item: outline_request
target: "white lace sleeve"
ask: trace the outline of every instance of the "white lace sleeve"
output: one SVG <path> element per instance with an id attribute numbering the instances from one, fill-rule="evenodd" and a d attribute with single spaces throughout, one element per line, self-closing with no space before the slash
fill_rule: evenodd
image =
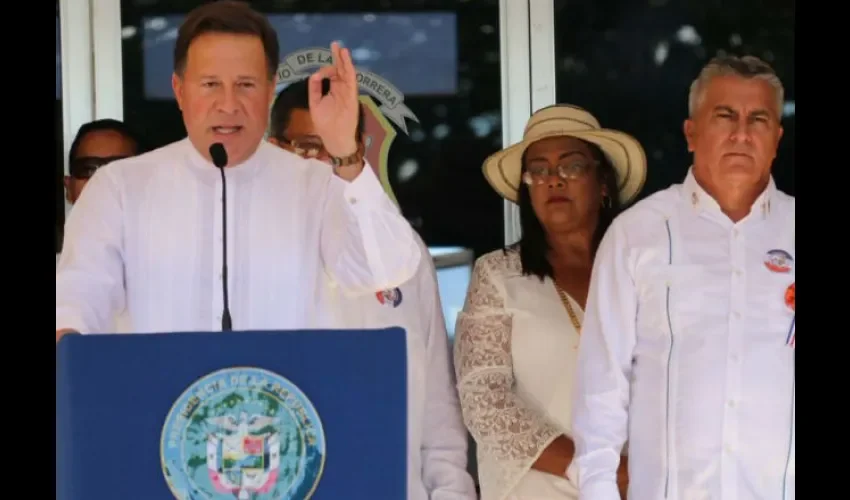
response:
<path id="1" fill-rule="evenodd" d="M 458 316 L 454 352 L 460 401 L 465 424 L 476 441 L 482 500 L 501 500 L 513 489 L 548 445 L 562 432 L 524 402 L 513 390 L 514 383 L 511 350 L 512 319 L 505 309 L 503 294 L 494 276 L 494 269 L 506 266 L 508 257 L 499 252 L 483 257 L 476 263 L 463 310 Z"/>

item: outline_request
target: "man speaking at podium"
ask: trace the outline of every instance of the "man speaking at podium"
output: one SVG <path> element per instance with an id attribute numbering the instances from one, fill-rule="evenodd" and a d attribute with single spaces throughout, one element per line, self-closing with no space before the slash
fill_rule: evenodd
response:
<path id="1" fill-rule="evenodd" d="M 322 68 L 310 78 L 310 114 L 316 130 L 331 157 L 332 165 L 306 160 L 263 141 L 274 93 L 279 51 L 277 35 L 267 19 L 242 2 L 222 1 L 203 5 L 190 13 L 179 31 L 175 47 L 173 87 L 189 138 L 136 157 L 112 163 L 94 174 L 67 221 L 64 248 L 56 276 L 56 334 L 107 332 L 114 313 L 126 306 L 132 332 L 154 332 L 282 329 L 326 326 L 319 289 L 324 271 L 351 294 L 369 294 L 402 284 L 414 274 L 422 256 L 409 225 L 386 194 L 370 168 L 364 168 L 363 153 L 354 140 L 359 114 L 356 76 L 349 51 L 332 44 L 333 64 Z M 330 79 L 330 91 L 322 97 L 322 79 Z"/>

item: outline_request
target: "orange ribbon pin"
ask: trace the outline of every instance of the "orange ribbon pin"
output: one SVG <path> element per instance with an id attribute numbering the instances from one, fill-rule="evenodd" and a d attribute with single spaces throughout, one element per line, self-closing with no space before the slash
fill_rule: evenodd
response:
<path id="1" fill-rule="evenodd" d="M 795 283 L 791 283 L 793 284 L 789 285 L 785 292 L 785 296 L 784 297 L 786 305 L 793 311 L 795 311 Z"/>

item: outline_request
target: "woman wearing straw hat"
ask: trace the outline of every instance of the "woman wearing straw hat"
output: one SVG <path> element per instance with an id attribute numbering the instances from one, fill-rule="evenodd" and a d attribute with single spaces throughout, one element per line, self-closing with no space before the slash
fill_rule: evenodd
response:
<path id="1" fill-rule="evenodd" d="M 647 161 L 641 144 L 625 133 L 601 128 L 593 115 L 575 106 L 557 105 L 538 110 L 528 121 L 522 142 L 491 155 L 484 163 L 484 176 L 499 195 L 518 204 L 523 237 L 515 244 L 477 259 L 463 312 L 458 317 L 454 356 L 464 421 L 476 441 L 482 500 L 529 499 L 578 499 L 578 492 L 571 464 L 574 448 L 571 438 L 571 400 L 574 367 L 594 253 L 607 227 L 625 204 L 632 201 L 644 185 Z M 620 474 L 623 489 L 627 481 L 623 459 Z"/>

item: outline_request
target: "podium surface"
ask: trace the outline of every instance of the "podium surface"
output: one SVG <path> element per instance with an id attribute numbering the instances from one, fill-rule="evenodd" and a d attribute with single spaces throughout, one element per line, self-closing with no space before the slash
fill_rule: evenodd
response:
<path id="1" fill-rule="evenodd" d="M 406 497 L 407 423 L 406 338 L 401 327 L 377 330 L 308 330 L 275 332 L 183 333 L 114 335 L 70 335 L 57 343 L 57 500 L 156 499 L 204 500 L 351 499 L 402 499 Z"/>

